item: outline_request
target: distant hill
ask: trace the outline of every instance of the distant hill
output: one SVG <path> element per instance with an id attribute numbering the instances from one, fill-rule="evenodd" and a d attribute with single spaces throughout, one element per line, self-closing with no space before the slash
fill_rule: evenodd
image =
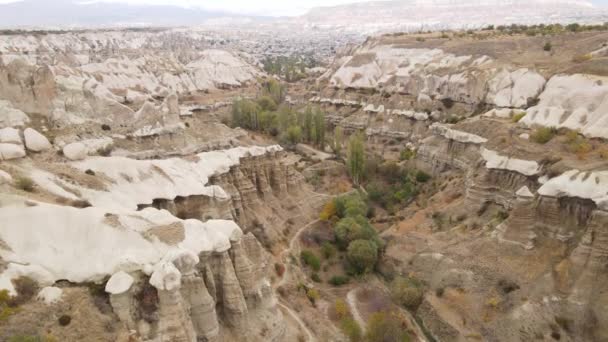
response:
<path id="1" fill-rule="evenodd" d="M 132 5 L 116 3 L 102 3 L 66 0 L 26 0 L 7 4 L 0 4 L 0 28 L 17 27 L 37 28 L 44 27 L 99 27 L 122 26 L 160 26 L 193 25 L 197 24 L 204 20 L 227 15 L 224 13 L 210 12 L 194 8 L 186 8 L 175 6 L 152 6 Z"/>
<path id="2" fill-rule="evenodd" d="M 380 1 L 366 2 L 330 7 L 321 7 L 313 9 L 307 14 L 297 19 L 301 23 L 310 25 L 340 27 L 354 27 L 358 30 L 381 31 L 385 30 L 390 31 L 398 27 L 405 31 L 471 28 L 492 24 L 498 25 L 515 23 L 520 24 L 586 22 L 598 22 L 608 21 L 608 10 L 604 7 L 594 6 L 590 1 L 574 0 L 397 0 L 395 1 Z"/>

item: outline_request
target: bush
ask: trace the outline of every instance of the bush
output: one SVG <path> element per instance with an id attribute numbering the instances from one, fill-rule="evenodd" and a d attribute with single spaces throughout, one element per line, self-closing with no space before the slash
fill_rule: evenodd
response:
<path id="1" fill-rule="evenodd" d="M 322 243 L 321 250 L 321 251 L 324 258 L 326 259 L 330 259 L 335 256 L 336 252 L 336 248 L 330 243 L 326 241 Z"/>
<path id="2" fill-rule="evenodd" d="M 367 327 L 366 340 L 370 342 L 409 342 L 410 338 L 408 332 L 404 327 L 405 325 L 403 320 L 397 313 L 385 312 L 375 312 L 370 318 Z"/>
<path id="3" fill-rule="evenodd" d="M 305 250 L 301 252 L 301 259 L 305 265 L 309 266 L 310 267 L 315 271 L 319 271 L 320 269 L 321 264 L 320 260 L 312 251 L 308 250 Z"/>
<path id="4" fill-rule="evenodd" d="M 264 111 L 276 111 L 278 107 L 277 104 L 271 97 L 267 96 L 261 96 L 257 101 L 258 106 Z"/>
<path id="5" fill-rule="evenodd" d="M 286 138 L 289 143 L 293 145 L 298 144 L 302 139 L 302 129 L 298 126 L 291 126 L 287 129 L 286 134 Z"/>
<path id="6" fill-rule="evenodd" d="M 10 298 L 10 305 L 15 307 L 24 304 L 32 299 L 37 293 L 39 289 L 39 286 L 37 282 L 31 278 L 22 276 L 12 281 L 15 289 L 17 293 L 17 296 Z"/>
<path id="7" fill-rule="evenodd" d="M 346 276 L 332 276 L 329 281 L 330 284 L 334 286 L 341 286 L 346 284 L 349 282 L 349 278 Z"/>
<path id="8" fill-rule="evenodd" d="M 415 178 L 417 182 L 422 183 L 426 183 L 431 177 L 430 175 L 420 170 L 416 172 Z"/>
<path id="9" fill-rule="evenodd" d="M 334 229 L 335 236 L 341 249 L 345 249 L 353 240 L 373 240 L 377 239 L 377 234 L 373 227 L 369 223 L 365 217 L 361 216 L 355 217 L 346 217 L 338 222 Z"/>
<path id="10" fill-rule="evenodd" d="M 346 317 L 340 320 L 340 328 L 349 339 L 350 342 L 357 342 L 362 341 L 362 332 L 361 328 L 357 322 L 353 319 L 349 317 Z"/>
<path id="11" fill-rule="evenodd" d="M 348 306 L 344 300 L 339 298 L 338 300 L 337 298 L 334 304 L 334 310 L 338 319 L 342 319 L 348 317 L 350 313 L 349 312 Z"/>
<path id="12" fill-rule="evenodd" d="M 423 298 L 423 289 L 421 284 L 415 279 L 411 278 L 397 277 L 392 282 L 390 285 L 391 294 L 395 302 L 404 307 L 413 311 L 415 311 L 422 302 Z"/>
<path id="13" fill-rule="evenodd" d="M 316 305 L 316 303 L 319 299 L 320 297 L 319 293 L 316 289 L 310 288 L 312 289 L 308 289 L 306 293 L 307 297 L 313 305 Z"/>
<path id="14" fill-rule="evenodd" d="M 583 63 L 588 61 L 592 59 L 594 57 L 590 54 L 585 54 L 581 55 L 577 55 L 572 58 L 573 62 L 578 63 Z"/>
<path id="15" fill-rule="evenodd" d="M 521 112 L 514 115 L 513 115 L 511 119 L 513 123 L 516 123 L 520 121 L 527 113 L 525 112 Z"/>
<path id="16" fill-rule="evenodd" d="M 552 50 L 552 46 L 551 42 L 546 42 L 544 46 L 543 45 L 543 50 L 548 52 Z"/>
<path id="17" fill-rule="evenodd" d="M 311 275 L 311 279 L 315 282 L 319 283 L 322 282 L 320 276 L 316 272 Z"/>
<path id="18" fill-rule="evenodd" d="M 58 322 L 61 326 L 66 326 L 70 324 L 71 322 L 71 316 L 67 315 L 63 315 L 59 317 Z"/>
<path id="19" fill-rule="evenodd" d="M 282 277 L 285 271 L 285 266 L 281 263 L 275 263 L 275 266 L 274 264 L 276 274 L 280 277 Z"/>
<path id="20" fill-rule="evenodd" d="M 34 189 L 34 185 L 35 185 L 34 181 L 30 178 L 25 176 L 21 176 L 16 179 L 15 184 L 17 188 L 27 192 L 32 192 Z"/>
<path id="21" fill-rule="evenodd" d="M 554 128 L 546 127 L 543 127 L 536 129 L 531 136 L 531 140 L 537 143 L 541 144 L 545 144 L 551 140 L 553 139 L 553 138 L 556 134 L 556 129 Z"/>
<path id="22" fill-rule="evenodd" d="M 337 214 L 336 203 L 332 200 L 326 204 L 320 214 L 319 218 L 324 221 L 328 221 L 329 220 Z"/>
<path id="23" fill-rule="evenodd" d="M 378 259 L 378 247 L 376 243 L 372 241 L 368 240 L 355 240 L 349 244 L 347 252 L 347 256 L 349 263 L 355 270 L 358 274 L 362 274 L 367 272 L 373 269 Z"/>
<path id="24" fill-rule="evenodd" d="M 400 159 L 401 161 L 410 160 L 415 157 L 416 153 L 412 150 L 408 148 L 406 148 L 400 152 Z"/>

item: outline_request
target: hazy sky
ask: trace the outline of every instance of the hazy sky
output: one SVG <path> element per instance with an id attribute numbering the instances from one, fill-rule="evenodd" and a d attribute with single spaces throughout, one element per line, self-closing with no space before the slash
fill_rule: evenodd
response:
<path id="1" fill-rule="evenodd" d="M 224 11 L 243 14 L 268 15 L 274 16 L 283 15 L 297 15 L 302 14 L 312 7 L 337 5 L 346 3 L 363 2 L 367 0 L 74 0 L 77 2 L 96 2 L 100 1 L 109 2 L 117 2 L 137 4 L 165 4 L 178 5 L 188 7 L 202 7 L 206 9 Z M 600 5 L 608 5 L 608 0 L 591 0 L 591 2 Z M 0 0 L 0 4 L 19 1 L 22 0 Z M 54 0 L 46 0 L 51 3 Z"/>

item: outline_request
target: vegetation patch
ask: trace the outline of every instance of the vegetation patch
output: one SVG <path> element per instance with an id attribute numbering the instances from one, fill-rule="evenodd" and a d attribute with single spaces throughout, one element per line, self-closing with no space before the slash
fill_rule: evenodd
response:
<path id="1" fill-rule="evenodd" d="M 540 127 L 535 130 L 531 136 L 531 140 L 539 144 L 545 144 L 552 140 L 555 136 L 557 132 L 556 128 L 550 127 Z"/>

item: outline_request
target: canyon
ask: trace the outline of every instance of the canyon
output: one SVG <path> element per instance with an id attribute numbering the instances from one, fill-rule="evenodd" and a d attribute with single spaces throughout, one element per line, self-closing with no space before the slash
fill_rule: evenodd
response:
<path id="1" fill-rule="evenodd" d="M 260 61 L 246 52 L 203 47 L 206 39 L 195 34 L 115 29 L 38 35 L 22 33 L 0 36 L 0 289 L 18 305 L 0 305 L 0 341 L 23 335 L 49 336 L 59 341 L 352 341 L 334 315 L 341 299 L 364 332 L 373 331 L 374 307 L 388 306 L 402 317 L 409 339 L 421 341 L 602 341 L 608 339 L 606 304 L 608 185 L 606 142 L 608 132 L 608 34 L 603 29 L 535 36 L 483 30 L 461 36 L 458 32 L 379 35 L 355 46 L 344 46 L 322 70 L 310 71 L 302 80 L 282 84 L 276 110 L 302 115 L 312 106 L 324 114 L 323 132 L 329 136 L 320 145 L 294 144 L 282 136 L 231 123 L 239 101 L 271 99 L 281 81 L 263 71 Z M 337 285 L 328 280 L 347 261 L 324 261 L 326 268 L 313 272 L 303 253 L 321 245 L 338 222 L 319 216 L 337 197 L 372 193 L 370 183 L 352 181 L 349 174 L 351 146 L 348 141 L 360 135 L 368 158 L 418 172 L 416 194 L 390 210 L 377 205 L 366 214 L 383 247 L 373 271 Z M 398 306 L 388 293 L 394 278 L 412 277 L 422 284 L 420 303 L 415 309 Z M 36 288 L 24 300 L 24 283 Z"/>

